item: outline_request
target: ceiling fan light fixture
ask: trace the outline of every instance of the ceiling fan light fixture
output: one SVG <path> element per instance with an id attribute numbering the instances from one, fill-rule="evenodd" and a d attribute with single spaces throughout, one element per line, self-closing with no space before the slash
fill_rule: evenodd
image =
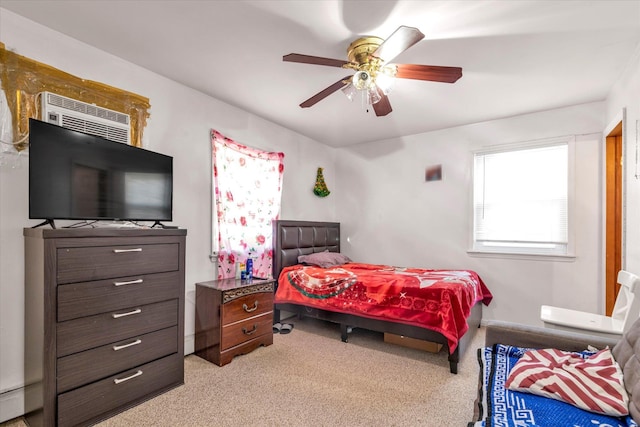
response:
<path id="1" fill-rule="evenodd" d="M 353 101 L 354 97 L 355 97 L 357 92 L 358 92 L 354 85 L 352 83 L 348 83 L 341 89 L 342 91 L 349 100 L 349 101 Z"/>
<path id="2" fill-rule="evenodd" d="M 369 88 L 373 84 L 373 80 L 371 77 L 370 73 L 364 70 L 362 70 L 355 73 L 352 79 L 352 83 L 357 90 L 364 90 Z"/>
<path id="3" fill-rule="evenodd" d="M 377 75 L 375 82 L 378 88 L 386 95 L 390 93 L 393 87 L 395 82 L 395 78 L 387 73 L 382 72 Z"/>
<path id="4" fill-rule="evenodd" d="M 367 91 L 367 103 L 370 105 L 377 104 L 375 103 L 379 102 L 382 98 L 380 94 L 379 91 L 375 85 L 372 85 Z"/>

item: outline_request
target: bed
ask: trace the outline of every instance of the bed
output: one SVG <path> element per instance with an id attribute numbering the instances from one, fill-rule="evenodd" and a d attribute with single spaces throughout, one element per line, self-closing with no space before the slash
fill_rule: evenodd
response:
<path id="1" fill-rule="evenodd" d="M 441 270 L 402 269 L 395 267 L 353 263 L 346 264 L 331 271 L 343 281 L 331 284 L 332 292 L 320 296 L 305 291 L 303 279 L 316 275 L 318 268 L 311 266 L 300 266 L 298 256 L 325 252 L 340 253 L 340 224 L 333 222 L 279 220 L 274 222 L 274 241 L 273 277 L 278 280 L 275 296 L 275 309 L 274 322 L 280 322 L 280 312 L 284 311 L 307 317 L 328 321 L 339 324 L 342 341 L 348 342 L 348 328 L 360 328 L 424 340 L 441 344 L 449 354 L 448 359 L 451 373 L 457 374 L 457 365 L 479 327 L 482 316 L 482 305 L 490 302 L 493 296 L 476 273 L 468 270 L 445 271 Z M 395 273 L 405 276 L 419 276 L 426 286 L 419 286 L 421 292 L 436 292 L 438 288 L 449 286 L 453 291 L 440 292 L 443 296 L 418 297 L 431 307 L 447 307 L 446 311 L 423 310 L 432 312 L 430 316 L 419 318 L 415 316 L 404 318 L 399 310 L 387 315 L 372 304 L 352 304 L 346 301 L 349 297 L 351 301 L 370 299 L 371 293 L 364 297 L 367 293 L 359 277 L 355 280 L 346 280 L 352 274 L 357 274 L 360 270 L 372 270 L 367 273 L 378 271 L 381 275 Z M 418 291 L 397 288 L 395 292 L 402 298 Z M 444 283 L 444 281 L 463 282 L 462 287 Z M 437 300 L 448 302 L 440 306 Z"/>

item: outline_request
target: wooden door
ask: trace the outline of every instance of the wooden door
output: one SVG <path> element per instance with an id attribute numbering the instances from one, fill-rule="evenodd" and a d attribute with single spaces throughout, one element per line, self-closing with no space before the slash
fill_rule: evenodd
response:
<path id="1" fill-rule="evenodd" d="M 606 264 L 605 268 L 606 286 L 606 314 L 611 315 L 619 289 L 617 281 L 617 273 L 622 267 L 622 154 L 622 121 L 606 136 L 606 227 L 605 231 L 606 249 Z"/>

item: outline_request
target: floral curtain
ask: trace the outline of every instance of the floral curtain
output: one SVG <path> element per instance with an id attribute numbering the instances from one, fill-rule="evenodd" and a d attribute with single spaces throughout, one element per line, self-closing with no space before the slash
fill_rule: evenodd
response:
<path id="1" fill-rule="evenodd" d="M 284 165 L 284 153 L 266 152 L 242 145 L 213 130 L 211 131 L 212 151 L 214 205 L 213 209 L 214 251 L 218 252 L 218 279 L 236 277 L 236 263 L 245 263 L 248 257 L 253 258 L 253 277 L 271 278 L 273 253 L 272 244 L 272 221 L 278 219 L 281 201 L 281 190 Z"/>

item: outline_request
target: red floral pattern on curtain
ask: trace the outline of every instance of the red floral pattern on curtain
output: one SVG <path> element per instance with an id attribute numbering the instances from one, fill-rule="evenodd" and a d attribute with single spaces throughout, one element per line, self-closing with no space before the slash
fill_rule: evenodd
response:
<path id="1" fill-rule="evenodd" d="M 272 241 L 272 221 L 278 219 L 281 201 L 281 190 L 284 167 L 284 154 L 277 152 L 266 152 L 242 145 L 212 129 L 211 133 L 212 151 L 214 206 L 213 228 L 217 245 L 214 249 L 218 252 L 218 279 L 236 277 L 236 263 L 245 263 L 249 255 L 253 260 L 253 277 L 271 277 L 273 256 Z"/>

